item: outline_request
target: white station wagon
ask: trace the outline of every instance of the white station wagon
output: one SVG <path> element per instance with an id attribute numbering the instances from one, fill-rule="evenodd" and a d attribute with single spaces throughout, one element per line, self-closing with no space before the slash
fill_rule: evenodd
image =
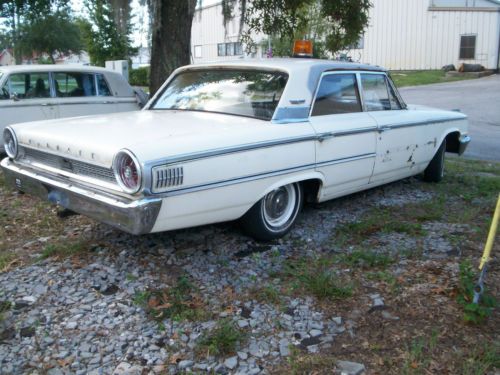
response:
<path id="1" fill-rule="evenodd" d="M 271 59 L 257 62 L 242 61 L 188 66 L 176 70 L 141 112 L 20 124 L 8 127 L 3 134 L 8 157 L 1 162 L 7 181 L 20 190 L 37 195 L 66 208 L 91 217 L 136 235 L 239 219 L 247 233 L 261 241 L 280 237 L 289 231 L 295 221 L 304 201 L 320 202 L 421 173 L 427 181 L 439 181 L 443 176 L 445 151 L 461 154 L 469 141 L 466 116 L 460 113 L 405 105 L 385 69 L 367 65 L 308 59 Z"/>
<path id="2" fill-rule="evenodd" d="M 3 151 L 2 131 L 7 125 L 30 121 L 89 115 L 138 110 L 140 107 L 133 89 L 122 75 L 102 68 L 77 65 L 19 65 L 0 67 L 0 152 Z"/>

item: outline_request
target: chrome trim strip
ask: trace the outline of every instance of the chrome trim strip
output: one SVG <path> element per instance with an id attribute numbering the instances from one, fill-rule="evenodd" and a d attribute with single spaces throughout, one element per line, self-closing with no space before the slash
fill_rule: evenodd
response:
<path id="1" fill-rule="evenodd" d="M 92 102 L 94 101 L 80 102 L 67 102 L 69 103 L 63 102 L 64 103 L 59 102 L 55 102 L 55 99 L 62 99 L 60 98 L 45 98 L 50 100 L 52 100 L 43 104 L 50 106 L 76 105 L 112 104 L 131 103 L 135 103 L 135 101 L 131 96 L 129 100 L 117 101 L 115 100 L 111 101 L 107 100 L 103 101 L 98 101 Z M 42 103 L 25 103 L 21 101 L 28 100 L 32 99 L 20 99 L 18 104 L 12 105 L 0 105 L 0 109 L 5 108 L 14 108 L 36 106 L 41 106 Z M 106 97 L 100 97 L 102 98 L 110 98 L 110 96 Z M 35 99 L 40 99 L 39 97 Z"/>
<path id="2" fill-rule="evenodd" d="M 146 163 L 149 165 L 159 166 L 163 164 L 169 164 L 190 161 L 224 155 L 247 151 L 263 148 L 275 147 L 281 145 L 298 143 L 317 140 L 318 135 L 314 134 L 309 135 L 283 139 L 270 141 L 266 141 L 222 148 L 198 152 L 184 154 L 163 159 L 159 159 Z"/>
<path id="3" fill-rule="evenodd" d="M 310 141 L 316 141 L 320 142 L 324 141 L 325 137 L 332 137 L 330 136 L 339 137 L 368 132 L 377 131 L 378 127 L 372 127 L 362 128 L 344 131 L 319 133 L 317 134 L 290 138 L 270 141 L 266 141 L 224 148 L 185 154 L 164 159 L 158 159 L 147 163 L 147 165 L 155 167 L 160 166 L 163 164 L 171 164 L 219 156 L 236 153 L 254 150 L 256 149 L 273 147 L 281 145 L 298 143 Z"/>
<path id="4" fill-rule="evenodd" d="M 309 169 L 333 165 L 370 158 L 374 158 L 377 154 L 373 153 L 369 153 L 360 155 L 327 161 L 319 163 L 313 163 L 279 170 L 250 175 L 203 184 L 182 188 L 160 193 L 153 194 L 154 196 L 161 197 L 175 196 L 177 195 L 190 193 L 203 190 L 207 190 L 220 187 L 238 184 L 245 182 L 278 176 L 294 172 L 297 172 Z"/>
<path id="5" fill-rule="evenodd" d="M 447 122 L 458 121 L 462 120 L 462 118 L 442 118 L 444 119 L 434 120 L 427 120 L 412 122 L 403 123 L 388 125 L 384 125 L 384 128 L 397 129 L 399 129 L 409 127 L 428 125 Z"/>

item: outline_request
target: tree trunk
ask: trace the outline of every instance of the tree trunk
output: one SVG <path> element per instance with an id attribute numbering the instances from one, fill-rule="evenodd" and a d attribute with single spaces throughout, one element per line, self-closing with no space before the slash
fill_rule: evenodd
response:
<path id="1" fill-rule="evenodd" d="M 154 94 L 172 72 L 177 68 L 184 65 L 190 64 L 190 56 L 191 30 L 194 13 L 197 0 L 151 0 L 150 5 L 150 10 L 153 14 L 152 37 L 151 72 L 150 95 Z"/>

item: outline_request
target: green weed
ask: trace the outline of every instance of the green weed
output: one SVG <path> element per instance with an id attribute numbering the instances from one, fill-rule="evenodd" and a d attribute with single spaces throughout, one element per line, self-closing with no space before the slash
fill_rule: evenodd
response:
<path id="1" fill-rule="evenodd" d="M 246 336 L 242 330 L 238 329 L 232 321 L 228 319 L 225 319 L 218 322 L 217 326 L 211 331 L 202 336 L 197 346 L 197 351 L 199 354 L 204 353 L 208 355 L 226 355 L 234 353 L 242 345 L 246 339 Z"/>

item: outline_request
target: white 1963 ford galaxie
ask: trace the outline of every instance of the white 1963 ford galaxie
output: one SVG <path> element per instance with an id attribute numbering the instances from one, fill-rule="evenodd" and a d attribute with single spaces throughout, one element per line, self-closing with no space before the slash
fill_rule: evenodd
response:
<path id="1" fill-rule="evenodd" d="M 367 65 L 308 59 L 271 59 L 257 62 L 244 61 L 188 66 L 176 70 L 141 112 L 84 117 L 13 125 L 5 130 L 4 137 L 8 157 L 1 162 L 7 181 L 20 190 L 40 196 L 63 207 L 91 217 L 134 234 L 155 232 L 239 219 L 247 233 L 259 240 L 278 238 L 289 231 L 305 201 L 320 202 L 421 173 L 426 180 L 437 182 L 443 177 L 445 151 L 461 154 L 469 141 L 466 116 L 460 113 L 405 105 L 384 69 Z"/>

